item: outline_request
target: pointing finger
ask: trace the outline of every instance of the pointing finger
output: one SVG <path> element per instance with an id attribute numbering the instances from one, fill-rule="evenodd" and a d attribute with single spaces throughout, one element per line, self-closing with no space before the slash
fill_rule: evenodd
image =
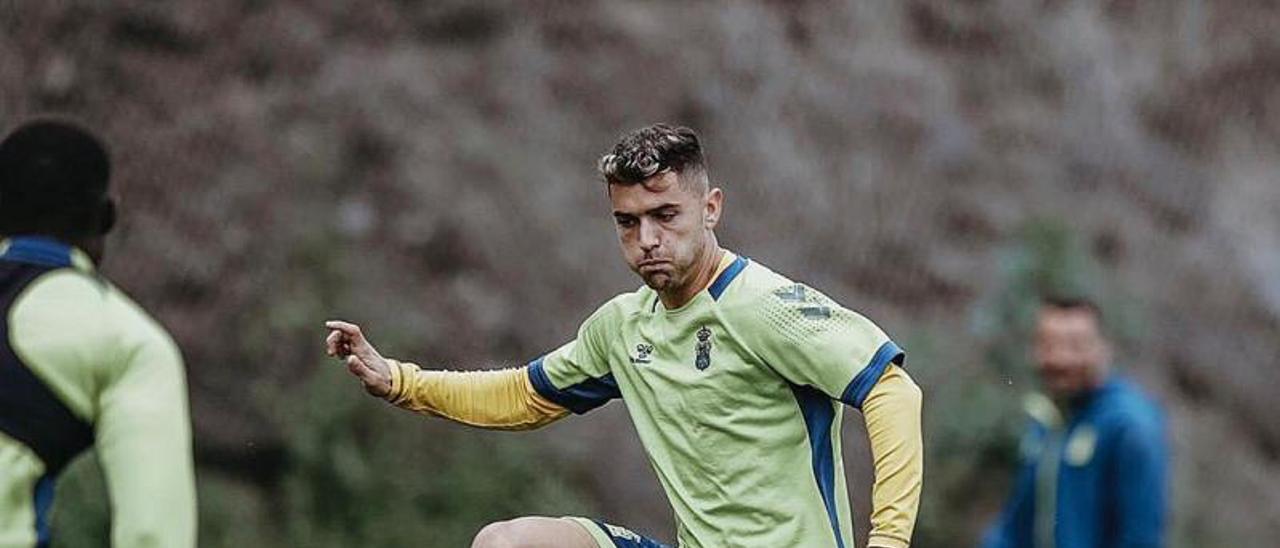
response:
<path id="1" fill-rule="evenodd" d="M 325 326 L 331 329 L 340 331 L 349 336 L 355 337 L 360 335 L 360 330 L 359 326 L 348 322 L 337 320 L 326 321 Z"/>

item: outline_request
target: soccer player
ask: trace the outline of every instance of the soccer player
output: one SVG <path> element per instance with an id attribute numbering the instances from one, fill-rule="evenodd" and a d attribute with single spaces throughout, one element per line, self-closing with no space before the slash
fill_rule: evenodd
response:
<path id="1" fill-rule="evenodd" d="M 1102 330 L 1099 310 L 1091 301 L 1075 298 L 1055 298 L 1044 301 L 1038 314 L 1034 343 L 1034 356 L 1047 396 L 1034 395 L 1026 401 L 1032 421 L 1021 443 L 1022 462 L 1012 493 L 1001 516 L 988 530 L 983 546 L 987 548 L 1089 548 L 1096 547 L 1157 548 L 1162 546 L 1166 509 L 1167 444 L 1163 412 L 1136 384 L 1111 371 L 1111 347 Z"/>
<path id="2" fill-rule="evenodd" d="M 190 433 L 183 364 L 178 350 L 164 329 L 94 269 L 104 252 L 104 240 L 115 219 L 115 207 L 108 194 L 110 164 L 103 146 L 84 130 L 64 122 L 39 119 L 21 126 L 0 143 L 0 318 L 0 548 L 49 547 L 49 514 L 57 476 L 67 463 L 87 449 L 95 447 L 106 481 L 112 513 L 112 546 L 178 548 L 195 546 L 196 515 Z"/>
<path id="3" fill-rule="evenodd" d="M 328 353 L 341 357 L 368 392 L 402 408 L 484 428 L 520 430 L 540 427 L 571 413 L 585 413 L 616 398 L 624 401 L 651 462 L 676 514 L 678 543 L 682 548 L 747 547 L 853 548 L 852 521 L 841 457 L 840 424 L 844 404 L 864 412 L 875 467 L 869 546 L 893 548 L 909 546 L 922 483 L 921 392 L 902 368 L 904 353 L 876 325 L 807 286 L 792 281 L 747 258 L 721 248 L 714 233 L 723 211 L 724 191 L 711 186 L 699 139 L 691 129 L 658 124 L 627 134 L 599 163 L 624 257 L 645 286 L 612 299 L 587 318 L 573 340 L 520 368 L 473 372 L 440 371 L 382 357 L 354 324 L 329 321 Z M 553 547 L 557 548 L 658 547 L 662 544 L 618 526 L 582 518 L 528 517 L 487 525 L 476 536 L 473 547 Z"/>

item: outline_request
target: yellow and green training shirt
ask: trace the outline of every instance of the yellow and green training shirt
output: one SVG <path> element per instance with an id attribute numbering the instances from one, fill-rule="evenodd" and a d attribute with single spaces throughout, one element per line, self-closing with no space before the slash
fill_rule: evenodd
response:
<path id="1" fill-rule="evenodd" d="M 853 548 L 852 521 L 841 457 L 840 424 L 844 404 L 865 412 L 877 479 L 873 489 L 871 546 L 900 547 L 909 545 L 921 488 L 920 391 L 900 367 L 905 354 L 878 326 L 807 286 L 792 281 L 753 261 L 727 253 L 711 285 L 677 310 L 665 310 L 656 292 L 646 287 L 610 300 L 584 322 L 575 339 L 522 368 L 499 371 L 456 372 L 423 370 L 413 364 L 393 361 L 390 401 L 398 406 L 486 428 L 525 429 L 544 425 L 570 412 L 582 414 L 620 397 L 624 401 L 658 477 L 674 509 L 681 548 L 754 547 Z"/>
<path id="2" fill-rule="evenodd" d="M 106 481 L 112 512 L 112 546 L 178 548 L 195 546 L 196 505 L 186 385 L 180 352 L 166 332 L 125 295 L 97 274 L 85 253 L 49 238 L 20 237 L 0 241 L 0 520 L 0 548 L 25 548 L 49 546 L 49 515 L 57 476 L 69 461 L 87 449 L 95 447 Z"/>

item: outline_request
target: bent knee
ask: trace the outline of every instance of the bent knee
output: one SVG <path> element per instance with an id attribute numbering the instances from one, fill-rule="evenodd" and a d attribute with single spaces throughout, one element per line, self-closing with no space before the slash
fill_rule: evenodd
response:
<path id="1" fill-rule="evenodd" d="M 561 525 L 551 518 L 525 517 L 510 520 L 491 523 L 482 528 L 477 534 L 472 543 L 472 548 L 537 548 L 544 545 L 549 536 L 555 536 L 554 532 L 547 529 Z"/>
<path id="2" fill-rule="evenodd" d="M 516 548 L 520 545 L 517 544 L 518 538 L 511 529 L 511 521 L 504 521 L 502 522 L 494 522 L 486 525 L 477 533 L 472 543 L 471 548 Z"/>

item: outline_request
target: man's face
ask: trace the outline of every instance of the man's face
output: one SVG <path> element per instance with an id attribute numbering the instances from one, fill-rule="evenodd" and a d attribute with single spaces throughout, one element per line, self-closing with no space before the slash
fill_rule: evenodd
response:
<path id="1" fill-rule="evenodd" d="M 1053 396 L 1059 398 L 1070 398 L 1095 387 L 1110 359 L 1110 346 L 1100 331 L 1097 318 L 1092 311 L 1086 309 L 1043 307 L 1039 313 L 1034 340 L 1034 355 L 1045 389 Z"/>
<path id="2" fill-rule="evenodd" d="M 676 173 L 668 171 L 656 175 L 640 184 L 626 185 L 610 185 L 610 198 L 619 241 L 628 265 L 651 288 L 660 292 L 679 290 L 690 282 L 694 266 L 711 241 L 711 232 L 718 220 L 722 195 L 719 189 L 701 192 L 696 185 L 682 185 Z"/>

